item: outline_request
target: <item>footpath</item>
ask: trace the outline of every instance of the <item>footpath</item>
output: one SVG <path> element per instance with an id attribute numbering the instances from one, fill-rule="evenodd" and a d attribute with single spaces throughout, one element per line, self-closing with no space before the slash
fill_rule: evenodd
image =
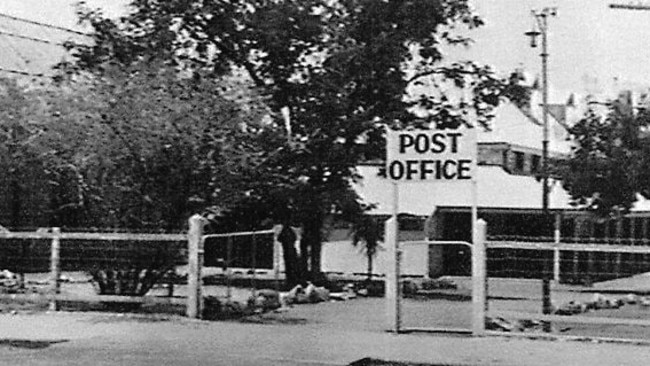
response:
<path id="1" fill-rule="evenodd" d="M 129 315 L 98 313 L 36 313 L 0 314 L 0 365 L 217 365 L 232 366 L 267 365 L 347 365 L 354 361 L 368 357 L 394 361 L 415 362 L 437 365 L 566 365 L 572 366 L 629 365 L 639 366 L 650 363 L 650 346 L 629 344 L 558 340 L 552 341 L 489 336 L 476 338 L 467 336 L 420 334 L 389 334 L 362 319 L 359 323 L 341 324 L 328 323 L 324 320 L 306 321 L 302 316 L 321 313 L 328 304 L 319 304 L 304 308 L 298 314 L 302 318 L 292 318 L 288 314 L 283 321 L 237 322 L 211 322 L 153 315 Z"/>

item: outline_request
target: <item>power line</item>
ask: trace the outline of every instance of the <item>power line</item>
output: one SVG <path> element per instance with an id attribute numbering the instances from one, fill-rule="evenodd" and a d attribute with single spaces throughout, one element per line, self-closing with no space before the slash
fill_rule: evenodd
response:
<path id="1" fill-rule="evenodd" d="M 18 17 L 3 13 L 0 13 L 0 18 L 5 18 L 20 22 L 31 24 L 47 28 L 54 29 L 62 31 L 79 35 L 87 36 L 91 36 L 91 34 L 86 33 L 68 28 L 32 20 Z"/>
<path id="2" fill-rule="evenodd" d="M 650 10 L 650 5 L 642 4 L 643 3 L 631 4 L 633 3 L 625 4 L 620 4 L 612 3 L 608 5 L 611 9 L 615 9 L 636 10 Z"/>
<path id="3" fill-rule="evenodd" d="M 33 37 L 27 36 L 20 34 L 9 32 L 4 31 L 0 30 L 0 35 L 3 35 L 16 38 L 22 39 L 48 44 L 60 46 L 62 46 L 65 44 L 58 42 L 56 42 L 40 38 Z"/>
<path id="4" fill-rule="evenodd" d="M 42 74 L 44 73 L 34 73 L 20 70 L 10 69 L 0 67 L 0 72 L 2 72 L 26 76 L 39 77 L 46 78 L 50 78 L 53 76 Z"/>

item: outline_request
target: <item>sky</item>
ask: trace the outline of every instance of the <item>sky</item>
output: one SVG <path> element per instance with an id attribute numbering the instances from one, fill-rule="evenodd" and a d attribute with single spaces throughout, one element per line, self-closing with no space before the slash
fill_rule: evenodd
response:
<path id="1" fill-rule="evenodd" d="M 557 16 L 549 19 L 548 33 L 549 53 L 549 81 L 552 86 L 551 99 L 563 98 L 570 92 L 597 94 L 622 87 L 642 85 L 650 85 L 650 11 L 615 10 L 608 7 L 610 3 L 630 3 L 630 0 L 471 0 L 478 13 L 484 18 L 486 25 L 470 33 L 475 42 L 470 50 L 461 55 L 492 65 L 498 70 L 505 73 L 520 66 L 534 75 L 541 75 L 541 47 L 530 48 L 529 38 L 523 34 L 532 28 L 534 20 L 530 10 L 546 7 L 557 7 Z M 650 0 L 633 2 L 650 5 Z"/>
<path id="2" fill-rule="evenodd" d="M 650 86 L 650 11 L 613 10 L 609 8 L 608 3 L 628 3 L 630 0 L 469 0 L 487 24 L 469 34 L 475 41 L 469 50 L 456 50 L 450 55 L 454 58 L 469 59 L 491 65 L 499 72 L 505 75 L 516 68 L 522 67 L 533 77 L 540 74 L 541 65 L 540 48 L 532 49 L 529 45 L 529 39 L 523 33 L 531 29 L 534 20 L 529 11 L 553 5 L 558 8 L 557 17 L 549 19 L 549 78 L 551 86 L 551 101 L 556 102 L 572 93 L 585 94 L 597 94 L 631 86 Z M 0 0 L 0 13 L 7 14 L 70 28 L 79 29 L 72 5 L 78 0 Z M 118 16 L 124 13 L 128 0 L 87 0 L 88 6 L 101 8 L 108 16 Z M 633 2 L 650 4 L 650 0 L 637 1 Z"/>

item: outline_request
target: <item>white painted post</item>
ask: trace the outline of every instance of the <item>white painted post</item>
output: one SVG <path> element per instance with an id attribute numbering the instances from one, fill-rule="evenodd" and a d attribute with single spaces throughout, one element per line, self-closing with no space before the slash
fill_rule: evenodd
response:
<path id="1" fill-rule="evenodd" d="M 55 296 L 60 293 L 60 277 L 61 273 L 60 260 L 60 228 L 56 227 L 51 229 L 54 235 L 51 244 L 51 261 L 50 265 L 51 277 L 50 281 L 51 285 L 50 292 L 52 297 L 49 303 L 49 311 L 58 311 L 58 305 Z"/>
<path id="2" fill-rule="evenodd" d="M 482 335 L 485 331 L 486 301 L 486 283 L 487 279 L 486 272 L 486 251 L 485 247 L 486 235 L 486 229 L 487 225 L 484 220 L 480 219 L 476 221 L 476 228 L 473 239 L 472 254 L 472 281 L 473 285 L 472 292 L 472 306 L 473 310 L 472 323 L 472 331 L 473 335 Z"/>
<path id="3" fill-rule="evenodd" d="M 280 288 L 280 279 L 281 253 L 281 244 L 279 240 L 279 236 L 283 228 L 283 225 L 275 225 L 273 228 L 273 270 L 274 274 L 275 290 L 279 292 Z"/>
<path id="4" fill-rule="evenodd" d="M 399 333 L 401 325 L 400 292 L 399 280 L 400 274 L 400 259 L 398 241 L 398 227 L 396 217 L 393 217 L 385 222 L 385 242 L 387 250 L 387 256 L 389 263 L 385 279 L 385 289 L 387 324 L 389 330 Z"/>
<path id="5" fill-rule="evenodd" d="M 560 284 L 560 251 L 558 247 L 556 247 L 560 244 L 561 232 L 561 217 L 560 213 L 555 213 L 554 230 L 554 241 L 555 247 L 553 251 L 553 277 L 556 284 Z"/>
<path id="6" fill-rule="evenodd" d="M 201 216 L 195 213 L 189 220 L 188 243 L 188 250 L 189 254 L 188 263 L 188 293 L 186 314 L 190 318 L 194 318 L 201 319 L 203 308 L 202 287 L 201 270 L 203 265 L 204 253 L 203 228 L 205 224 L 205 219 Z"/>

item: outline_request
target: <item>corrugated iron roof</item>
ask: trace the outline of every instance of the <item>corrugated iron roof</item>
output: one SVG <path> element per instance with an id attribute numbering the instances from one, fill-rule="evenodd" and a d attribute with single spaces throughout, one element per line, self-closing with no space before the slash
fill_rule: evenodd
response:
<path id="1" fill-rule="evenodd" d="M 477 174 L 478 208 L 495 208 L 541 210 L 542 200 L 542 183 L 533 177 L 514 175 L 509 174 L 499 166 L 479 166 Z M 471 207 L 471 183 L 439 183 L 424 182 L 399 184 L 399 204 L 400 212 L 420 216 L 428 216 L 438 207 Z M 355 185 L 355 189 L 365 202 L 378 205 L 372 212 L 373 214 L 390 215 L 392 211 L 392 182 L 377 175 L 379 166 L 360 166 L 359 173 L 365 178 Z M 549 195 L 549 208 L 567 210 L 576 209 L 570 203 L 570 196 L 563 188 L 559 181 L 551 181 L 551 187 Z"/>

